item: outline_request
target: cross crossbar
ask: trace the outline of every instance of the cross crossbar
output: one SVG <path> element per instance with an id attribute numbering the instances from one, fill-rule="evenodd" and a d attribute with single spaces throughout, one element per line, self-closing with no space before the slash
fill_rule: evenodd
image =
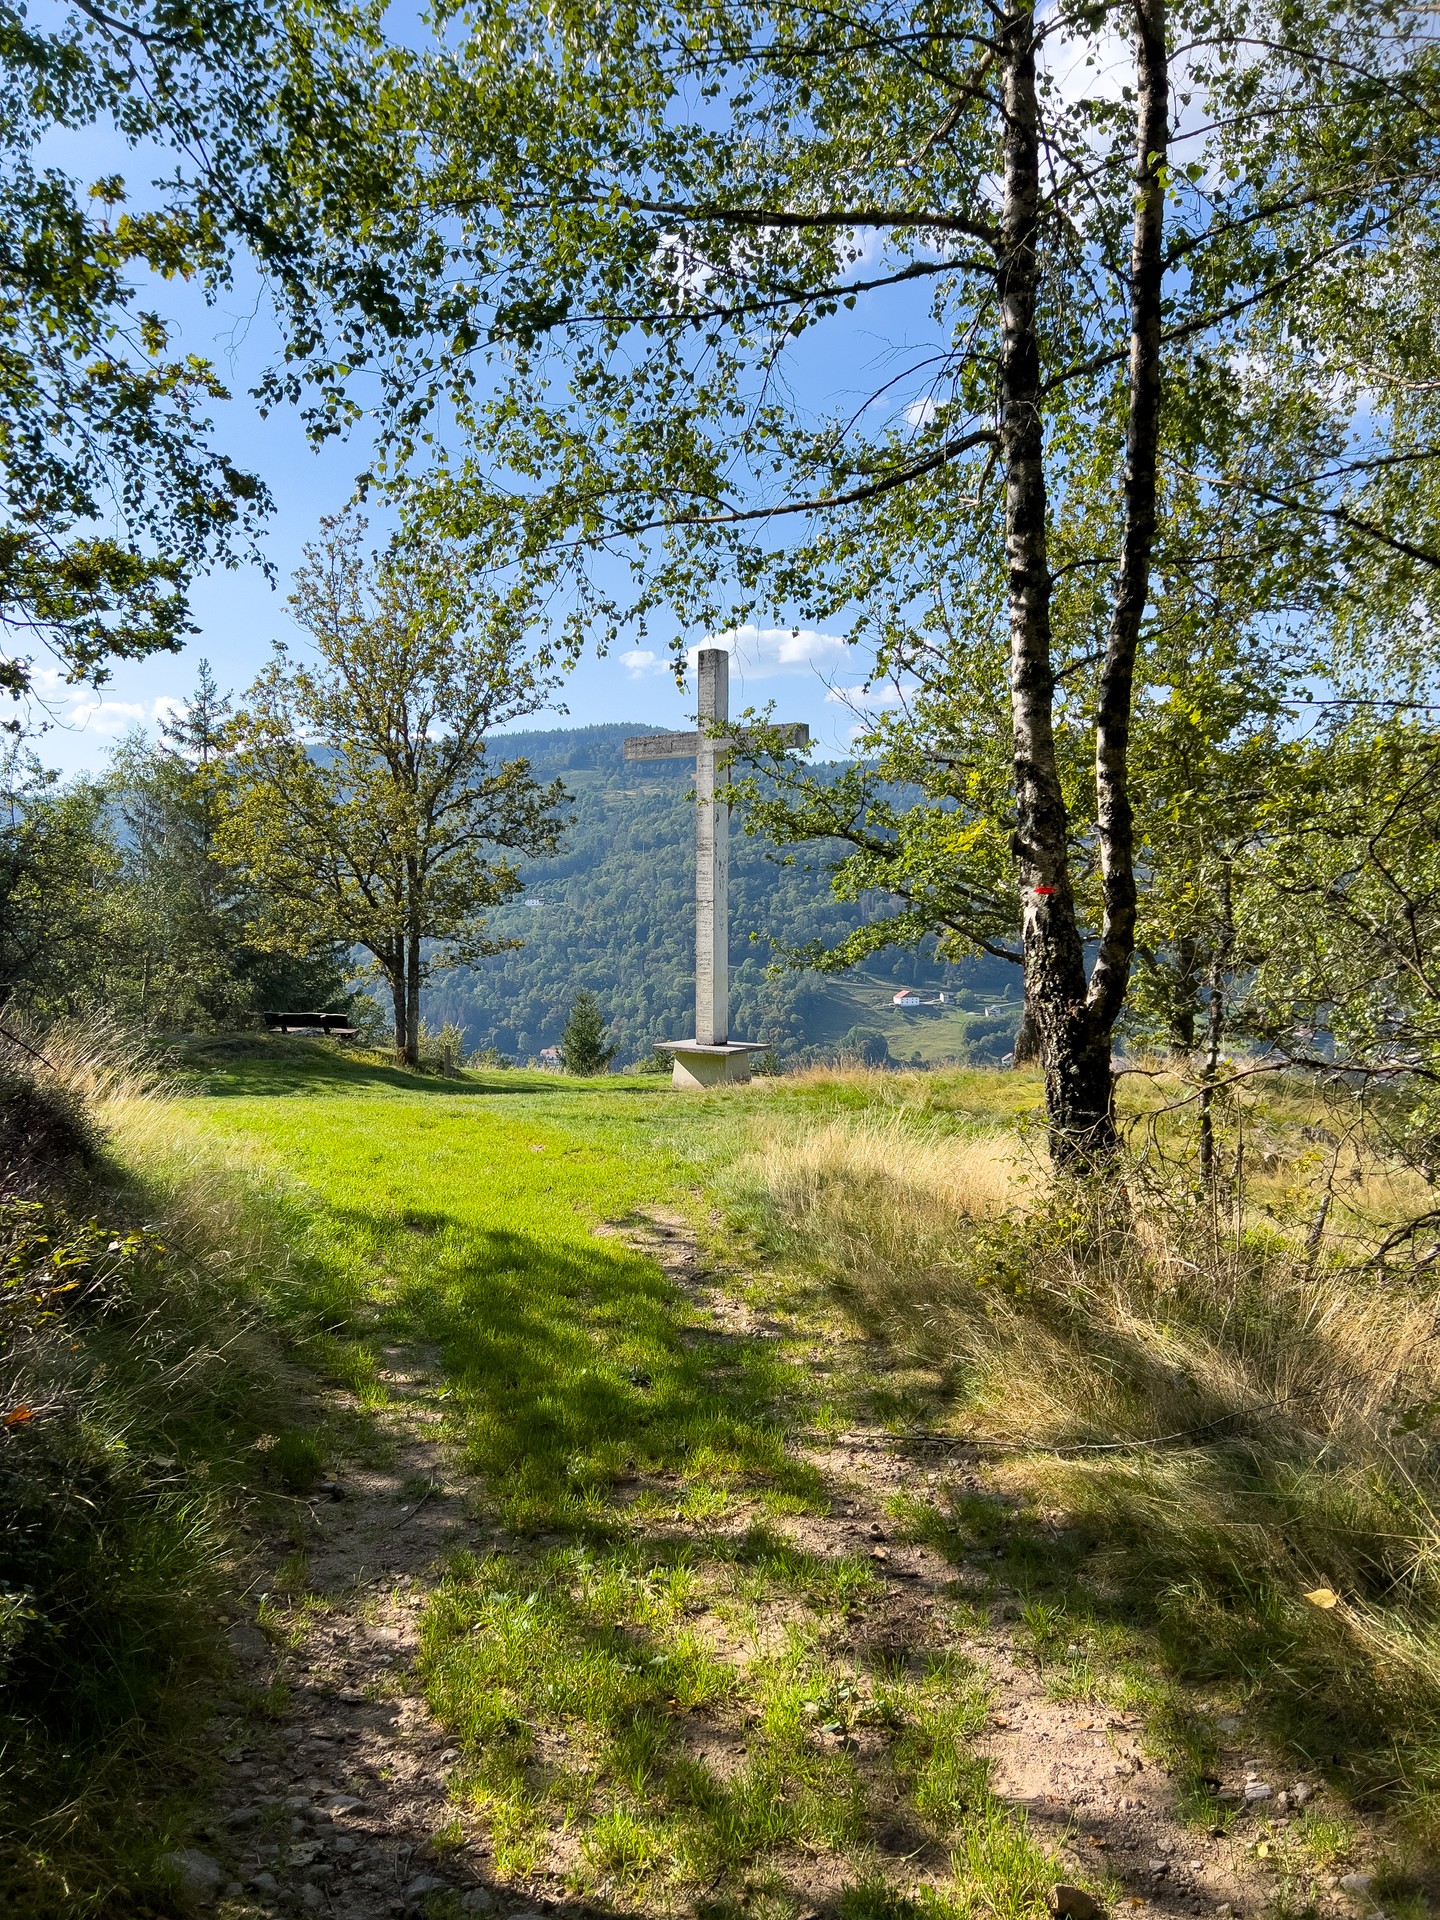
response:
<path id="1" fill-rule="evenodd" d="M 624 759 L 632 762 L 656 760 L 697 758 L 708 738 L 697 731 L 685 732 L 663 732 L 627 738 L 623 743 Z M 721 738 L 710 738 L 707 743 L 718 753 L 727 753 L 755 744 L 764 745 L 773 741 L 786 748 L 808 745 L 809 729 L 805 723 L 785 723 L 768 729 L 763 733 L 742 733 Z"/>

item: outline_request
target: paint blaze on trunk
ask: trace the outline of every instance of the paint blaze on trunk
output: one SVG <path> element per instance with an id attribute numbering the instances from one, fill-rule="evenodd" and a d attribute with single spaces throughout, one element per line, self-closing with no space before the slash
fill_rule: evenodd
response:
<path id="1" fill-rule="evenodd" d="M 1134 666 L 1149 584 L 1155 517 L 1155 479 L 1160 397 L 1164 164 L 1168 137 L 1168 79 L 1163 0 L 1138 0 L 1133 17 L 1138 109 L 1135 218 L 1132 239 L 1127 426 L 1120 558 L 1096 709 L 1097 823 L 1104 906 L 1099 953 L 1088 976 L 1068 861 L 1068 826 L 1053 731 L 1054 677 L 1044 441 L 1045 391 L 1037 326 L 1042 147 L 1037 89 L 1035 21 L 1029 9 L 1011 9 L 1003 19 L 1001 45 L 1005 117 L 1001 262 L 1000 435 L 1005 481 L 1005 521 L 1014 766 L 1027 1005 L 1040 1034 L 1052 1152 L 1057 1165 L 1083 1170 L 1109 1159 L 1118 1143 L 1113 1100 L 1112 1033 L 1124 996 L 1136 931 L 1133 832 L 1127 767 Z"/>

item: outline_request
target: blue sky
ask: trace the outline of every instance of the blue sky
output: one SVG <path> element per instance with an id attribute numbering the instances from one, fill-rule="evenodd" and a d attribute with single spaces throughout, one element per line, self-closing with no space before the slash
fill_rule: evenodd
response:
<path id="1" fill-rule="evenodd" d="M 43 763 L 68 775 L 97 770 L 122 734 L 137 726 L 152 730 L 194 687 L 199 660 L 209 659 L 222 689 L 241 694 L 260 669 L 276 636 L 303 647 L 304 641 L 285 604 L 289 578 L 323 517 L 344 507 L 369 456 L 363 439 L 311 447 L 295 414 L 282 411 L 263 419 L 249 394 L 276 349 L 277 337 L 258 282 L 249 274 L 212 306 L 185 284 L 158 282 L 144 294 L 172 327 L 172 350 L 210 358 L 232 395 L 213 410 L 216 444 L 266 482 L 275 502 L 262 542 L 274 579 L 258 563 L 198 579 L 191 599 L 198 632 L 182 653 L 115 665 L 102 688 L 69 687 L 41 652 L 34 679 L 51 719 L 38 747 Z M 720 641 L 732 651 L 732 709 L 775 702 L 778 719 L 807 722 L 822 755 L 844 754 L 858 719 L 844 695 L 864 681 L 865 662 L 846 643 L 843 632 L 787 628 L 773 610 L 756 607 L 752 620 Z M 601 658 L 590 649 L 562 688 L 558 706 L 519 724 L 529 727 L 627 721 L 679 728 L 693 719 L 693 692 L 677 688 L 669 660 L 657 649 L 630 647 Z M 817 349 L 806 368 L 811 400 L 825 405 L 841 388 L 869 384 L 875 361 L 906 354 L 906 324 L 898 337 L 861 327 L 843 361 Z M 82 179 L 120 171 L 142 199 L 144 179 L 164 165 L 124 148 L 108 131 L 96 128 L 55 141 L 51 158 Z M 905 320 L 923 328 L 924 314 L 914 310 Z"/>
<path id="2" fill-rule="evenodd" d="M 284 603 L 288 579 L 323 516 L 342 508 L 366 459 L 363 443 L 310 448 L 294 414 L 280 413 L 263 420 L 246 392 L 263 366 L 270 341 L 266 318 L 234 298 L 209 311 L 184 289 L 160 291 L 167 315 L 181 315 L 177 346 L 215 359 L 235 397 L 216 411 L 217 439 L 238 462 L 260 474 L 274 495 L 275 509 L 264 535 L 264 552 L 277 576 L 272 583 L 258 564 L 214 573 L 197 581 L 192 601 L 199 632 L 183 653 L 118 664 L 102 689 L 69 688 L 41 655 L 36 677 L 53 719 L 39 746 L 44 763 L 68 774 L 97 769 L 122 733 L 137 725 L 151 729 L 193 687 L 200 658 L 209 659 L 222 688 L 241 694 L 263 664 L 274 637 L 303 640 Z M 863 664 L 838 634 L 783 628 L 762 614 L 725 641 L 733 653 L 732 702 L 736 710 L 775 699 L 781 719 L 806 721 L 825 752 L 844 752 L 856 717 L 834 693 L 863 679 Z M 522 724 L 529 726 L 635 721 L 675 728 L 689 723 L 694 697 L 677 689 L 668 660 L 652 649 L 630 648 L 601 659 L 589 651 L 561 691 L 566 713 L 553 709 Z"/>

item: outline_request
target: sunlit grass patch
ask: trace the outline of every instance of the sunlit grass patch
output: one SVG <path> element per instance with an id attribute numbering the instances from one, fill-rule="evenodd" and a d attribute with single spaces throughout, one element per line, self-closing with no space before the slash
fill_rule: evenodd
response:
<path id="1" fill-rule="evenodd" d="M 956 1883 L 952 1910 L 958 1915 L 989 1916 L 989 1920 L 1019 1920 L 1043 1910 L 1046 1887 L 1060 1876 L 1058 1857 L 1035 1838 L 1023 1813 L 991 1800 L 981 1806 L 961 1834 L 951 1857 Z"/>
<path id="2" fill-rule="evenodd" d="M 957 1652 L 932 1656 L 921 1678 L 877 1684 L 875 1710 L 899 1728 L 889 1761 L 924 1827 L 938 1839 L 948 1839 L 988 1804 L 988 1764 L 971 1750 L 971 1742 L 986 1726 L 990 1693 L 972 1662 Z"/>
<path id="3" fill-rule="evenodd" d="M 559 1550 L 528 1566 L 500 1556 L 457 1562 L 424 1615 L 420 1668 L 432 1705 L 467 1751 L 457 1789 L 492 1826 L 493 1844 L 508 1859 L 534 1848 L 544 1809 L 560 1817 L 578 1849 L 577 1884 L 593 1891 L 606 1882 L 630 1892 L 643 1885 L 690 1886 L 739 1879 L 779 1850 L 799 1846 L 844 1854 L 865 1844 L 868 1800 L 860 1768 L 841 1740 L 863 1701 L 852 1668 L 825 1655 L 817 1627 L 792 1622 L 769 1652 L 755 1648 L 740 1660 L 721 1658 L 690 1616 L 733 1576 L 763 1583 L 768 1593 L 795 1567 L 768 1549 L 763 1564 L 721 1561 L 703 1569 L 687 1562 L 646 1565 L 632 1554 Z"/>

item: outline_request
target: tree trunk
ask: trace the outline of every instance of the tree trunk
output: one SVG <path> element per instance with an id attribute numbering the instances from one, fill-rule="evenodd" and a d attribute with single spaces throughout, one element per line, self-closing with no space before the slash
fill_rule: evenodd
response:
<path id="1" fill-rule="evenodd" d="M 404 1058 L 411 1067 L 419 1065 L 420 1013 L 420 951 L 421 945 L 420 934 L 413 924 L 407 935 L 406 971 L 407 998 L 406 1002 L 407 1024 L 407 1039 Z"/>
<path id="2" fill-rule="evenodd" d="M 1055 754 L 1046 487 L 1043 459 L 1043 395 L 1036 321 L 1038 271 L 1036 245 L 1041 179 L 1034 17 L 1027 8 L 1006 12 L 1001 37 L 1005 121 L 1001 272 L 1001 447 L 1005 476 L 1012 713 L 1026 995 L 1042 1037 L 1050 1147 L 1056 1166 L 1084 1172 L 1110 1160 L 1117 1147 L 1110 1035 L 1123 1002 L 1134 945 L 1136 896 L 1127 762 L 1135 659 L 1148 590 L 1155 521 L 1155 480 L 1160 391 L 1164 197 L 1160 179 L 1168 142 L 1168 70 L 1162 0 L 1136 0 L 1135 45 L 1139 122 L 1131 270 L 1131 331 L 1122 556 L 1097 705 L 1096 783 L 1104 913 L 1100 950 L 1088 981 L 1068 866 L 1067 817 Z"/>
<path id="3" fill-rule="evenodd" d="M 1041 1058 L 1042 1051 L 1039 1027 L 1027 1002 L 1023 1008 L 1012 1054 L 1012 1064 L 1016 1069 L 1037 1064 Z"/>
<path id="4" fill-rule="evenodd" d="M 1041 186 L 1034 17 L 1028 8 L 1008 11 L 1001 30 L 1005 125 L 1001 271 L 1000 432 L 1006 491 L 1006 547 L 1010 635 L 1010 669 L 1017 824 L 1014 843 L 1020 864 L 1026 1003 L 1041 1033 L 1051 1149 L 1058 1164 L 1067 1164 L 1111 1125 L 1108 1054 L 1098 1064 L 1087 1040 L 1086 978 L 1068 866 L 1068 823 L 1056 759 L 1052 714 L 1054 693 L 1040 367 L 1036 320 L 1038 266 L 1035 247 Z"/>
<path id="5" fill-rule="evenodd" d="M 1167 162 L 1169 94 L 1164 0 L 1136 0 L 1134 22 L 1138 128 L 1130 283 L 1130 339 L 1122 552 L 1097 700 L 1095 768 L 1099 849 L 1104 901 L 1100 947 L 1092 973 L 1089 996 L 1092 1018 L 1108 1037 L 1123 1004 L 1135 943 L 1136 919 L 1133 814 L 1128 787 L 1128 752 L 1132 718 L 1134 673 L 1142 622 L 1148 599 L 1156 520 L 1156 477 L 1161 397 L 1164 209 L 1163 170 Z"/>
<path id="6" fill-rule="evenodd" d="M 1172 1056 L 1181 1061 L 1188 1060 L 1194 1053 L 1196 1042 L 1196 1006 L 1201 982 L 1198 970 L 1196 940 L 1186 933 L 1177 940 L 1167 1018 L 1169 1049 Z"/>
<path id="7" fill-rule="evenodd" d="M 1213 1102 L 1224 1032 L 1225 980 L 1233 939 L 1233 921 L 1230 866 L 1228 860 L 1222 867 L 1217 937 L 1211 967 L 1207 1023 L 1207 1050 L 1200 1091 L 1199 1162 L 1201 1180 L 1208 1184 L 1214 1179 L 1214 1147 Z"/>
<path id="8" fill-rule="evenodd" d="M 403 941 L 396 938 L 395 949 L 399 957 L 397 966 L 389 972 L 389 983 L 391 988 L 395 1031 L 395 1051 L 402 1057 L 406 1057 L 408 1042 L 408 1013 Z"/>

